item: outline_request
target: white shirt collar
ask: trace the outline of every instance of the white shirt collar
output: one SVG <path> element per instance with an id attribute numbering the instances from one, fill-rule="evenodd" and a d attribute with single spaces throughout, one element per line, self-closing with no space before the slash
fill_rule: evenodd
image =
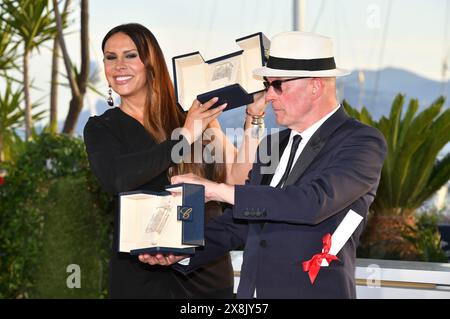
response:
<path id="1" fill-rule="evenodd" d="M 298 146 L 294 159 L 294 164 L 290 169 L 292 170 L 297 160 L 308 142 L 313 135 L 325 121 L 335 113 L 339 109 L 340 105 L 337 106 L 337 107 L 318 121 L 305 130 L 301 133 L 297 131 L 291 130 L 290 138 L 288 144 L 284 150 L 270 184 L 271 187 L 276 187 L 281 179 L 287 166 L 289 156 L 293 142 L 293 135 L 301 135 L 302 139 Z"/>
<path id="2" fill-rule="evenodd" d="M 342 105 L 338 104 L 338 106 L 326 115 L 309 127 L 302 132 L 294 131 L 296 130 L 291 130 L 290 140 L 291 139 L 292 139 L 294 135 L 301 135 L 302 139 L 302 144 L 307 142 L 327 119 L 331 117 L 339 108 Z"/>

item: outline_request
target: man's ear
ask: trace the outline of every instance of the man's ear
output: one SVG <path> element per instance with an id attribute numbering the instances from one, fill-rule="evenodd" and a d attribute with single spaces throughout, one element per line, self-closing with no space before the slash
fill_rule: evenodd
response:
<path id="1" fill-rule="evenodd" d="M 311 82 L 312 86 L 312 92 L 313 98 L 317 98 L 321 96 L 324 88 L 324 83 L 323 79 L 319 78 L 313 78 Z"/>

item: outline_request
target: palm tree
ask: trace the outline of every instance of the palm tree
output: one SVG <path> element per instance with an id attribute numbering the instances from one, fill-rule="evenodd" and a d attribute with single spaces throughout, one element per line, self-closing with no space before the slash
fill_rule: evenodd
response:
<path id="1" fill-rule="evenodd" d="M 17 67 L 16 62 L 17 52 L 16 54 L 17 44 L 12 41 L 11 26 L 4 22 L 2 18 L 5 12 L 0 11 L 0 69 L 6 81 L 6 87 L 4 96 L 0 94 L 0 163 L 9 157 L 11 141 L 15 137 L 9 134 L 8 128 L 12 124 L 7 120 L 10 120 L 9 114 L 15 111 L 15 107 L 20 107 L 9 102 L 5 104 L 5 100 L 10 100 L 6 96 L 10 95 L 11 91 L 11 80 L 6 72 Z M 13 122 L 15 122 L 13 118 Z"/>
<path id="2" fill-rule="evenodd" d="M 11 26 L 4 22 L 2 18 L 3 14 L 3 11 L 0 11 L 0 71 L 6 71 L 16 67 L 17 47 L 18 44 L 12 41 L 12 35 Z"/>
<path id="3" fill-rule="evenodd" d="M 53 0 L 53 8 L 56 20 L 58 31 L 58 38 L 63 57 L 68 79 L 72 94 L 72 98 L 69 105 L 69 110 L 63 129 L 63 133 L 73 135 L 78 118 L 78 117 L 83 107 L 84 97 L 86 93 L 88 80 L 89 80 L 89 66 L 90 62 L 89 57 L 89 6 L 88 0 L 81 0 L 80 5 L 80 14 L 81 16 L 80 23 L 81 65 L 80 72 L 76 73 L 68 52 L 63 35 L 63 28 L 62 21 L 58 6 L 57 0 Z"/>
<path id="4" fill-rule="evenodd" d="M 90 74 L 86 82 L 86 92 L 85 97 L 89 106 L 89 94 L 87 93 L 92 93 L 101 97 L 106 100 L 107 96 L 106 94 L 101 92 L 98 88 L 99 83 L 101 83 L 102 79 L 101 77 L 102 71 L 98 64 L 94 62 L 92 62 L 89 69 Z M 72 67 L 72 71 L 76 78 L 80 78 L 80 72 L 74 64 Z M 70 89 L 70 85 L 67 83 L 63 83 L 62 86 Z M 68 80 L 67 74 L 63 74 L 63 77 Z"/>
<path id="5" fill-rule="evenodd" d="M 5 161 L 10 161 L 15 158 L 16 149 L 23 143 L 18 134 L 16 129 L 20 128 L 23 122 L 25 113 L 21 106 L 23 99 L 24 91 L 21 86 L 13 90 L 12 80 L 7 79 L 3 93 L 0 92 L 0 162 Z M 44 111 L 40 111 L 32 116 L 33 121 L 42 119 Z M 39 105 L 37 104 L 32 104 L 32 110 Z"/>
<path id="6" fill-rule="evenodd" d="M 58 106 L 57 107 L 58 93 L 58 84 L 59 66 L 60 52 L 59 39 L 57 35 L 53 40 L 52 57 L 51 84 L 50 93 L 50 117 L 49 128 L 50 132 L 55 133 L 57 132 Z M 69 7 L 71 3 L 71 0 L 66 0 L 63 10 L 62 15 L 61 13 L 62 18 L 63 28 L 67 27 L 66 23 L 66 19 L 69 12 Z"/>
<path id="7" fill-rule="evenodd" d="M 419 105 L 418 100 L 412 99 L 405 114 L 402 114 L 405 97 L 401 95 L 397 95 L 393 102 L 389 118 L 383 117 L 378 121 L 374 121 L 365 107 L 359 112 L 344 101 L 344 106 L 349 114 L 364 123 L 378 128 L 385 136 L 388 146 L 388 151 L 382 171 L 380 183 L 376 197 L 371 207 L 371 214 L 368 225 L 362 239 L 361 252 L 372 257 L 390 257 L 413 258 L 414 250 L 409 242 L 405 238 L 405 232 L 416 223 L 415 214 L 417 209 L 450 179 L 450 153 L 438 160 L 439 153 L 450 140 L 450 109 L 442 110 L 445 101 L 444 97 L 440 97 L 424 110 L 416 115 Z"/>
<path id="8" fill-rule="evenodd" d="M 30 138 L 31 134 L 32 119 L 31 112 L 30 88 L 29 75 L 29 59 L 33 50 L 39 50 L 39 46 L 43 43 L 54 38 L 57 32 L 56 24 L 49 6 L 48 0 L 1 0 L 0 5 L 3 12 L 1 17 L 2 21 L 11 26 L 12 30 L 18 37 L 23 45 L 23 84 L 25 108 L 26 140 Z"/>

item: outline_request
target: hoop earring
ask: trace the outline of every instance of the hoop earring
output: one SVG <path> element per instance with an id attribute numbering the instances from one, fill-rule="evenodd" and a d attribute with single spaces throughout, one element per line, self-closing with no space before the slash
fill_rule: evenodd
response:
<path id="1" fill-rule="evenodd" d="M 110 85 L 109 87 L 108 93 L 109 97 L 107 98 L 107 102 L 109 106 L 113 106 L 114 105 L 114 101 L 112 97 L 112 89 Z"/>

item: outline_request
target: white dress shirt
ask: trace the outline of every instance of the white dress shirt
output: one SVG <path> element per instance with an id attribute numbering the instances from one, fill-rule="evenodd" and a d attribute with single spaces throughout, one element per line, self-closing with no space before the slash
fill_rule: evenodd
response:
<path id="1" fill-rule="evenodd" d="M 297 135 L 301 135 L 302 139 L 299 144 L 291 169 L 291 171 L 296 162 L 307 143 L 313 135 L 328 118 L 330 117 L 339 109 L 340 105 L 338 105 L 335 109 L 326 115 L 318 121 L 301 133 L 296 131 L 292 130 L 290 135 L 288 144 L 285 149 L 282 155 L 271 182 L 269 186 L 275 187 L 278 183 L 283 175 L 287 165 L 294 136 Z M 189 265 L 190 257 L 178 262 L 178 263 L 185 266 Z M 255 298 L 256 296 L 256 288 L 255 290 Z"/>
<path id="2" fill-rule="evenodd" d="M 276 187 L 283 175 L 286 169 L 288 162 L 290 154 L 293 141 L 293 137 L 296 135 L 300 135 L 302 138 L 297 149 L 291 169 L 293 168 L 301 153 L 310 139 L 314 134 L 326 120 L 330 117 L 339 109 L 340 105 L 338 105 L 335 109 L 326 115 L 318 121 L 302 132 L 291 130 L 288 144 L 284 150 L 279 163 L 276 169 L 270 184 L 271 187 Z"/>

